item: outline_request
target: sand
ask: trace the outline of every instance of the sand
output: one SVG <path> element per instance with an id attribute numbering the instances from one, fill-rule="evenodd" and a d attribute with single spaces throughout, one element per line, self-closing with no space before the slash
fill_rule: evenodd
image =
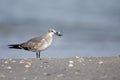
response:
<path id="1" fill-rule="evenodd" d="M 120 80 L 120 57 L 76 57 L 74 58 L 43 58 L 42 60 L 30 58 L 31 59 L 0 59 L 0 80 Z"/>

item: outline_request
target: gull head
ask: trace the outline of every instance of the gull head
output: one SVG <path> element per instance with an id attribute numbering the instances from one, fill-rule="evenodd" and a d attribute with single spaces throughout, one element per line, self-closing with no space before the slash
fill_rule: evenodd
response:
<path id="1" fill-rule="evenodd" d="M 48 32 L 52 37 L 54 34 L 58 36 L 62 36 L 62 34 L 61 33 L 56 31 L 53 29 L 48 29 Z"/>

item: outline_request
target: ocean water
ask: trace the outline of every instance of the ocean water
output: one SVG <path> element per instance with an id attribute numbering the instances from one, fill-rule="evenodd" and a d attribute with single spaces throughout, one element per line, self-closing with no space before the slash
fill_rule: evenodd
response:
<path id="1" fill-rule="evenodd" d="M 120 1 L 116 0 L 97 1 L 95 0 L 91 1 L 75 0 L 69 0 L 63 1 L 65 0 L 57 1 L 53 0 L 49 1 L 29 0 L 22 0 L 18 1 L 10 0 L 0 0 L 0 58 L 33 58 L 35 57 L 35 53 L 23 50 L 9 49 L 7 45 L 10 44 L 22 43 L 34 37 L 39 36 L 45 33 L 50 28 L 52 28 L 58 31 L 62 32 L 63 36 L 62 37 L 54 36 L 54 40 L 53 43 L 50 48 L 42 52 L 41 53 L 41 57 L 48 57 L 57 58 L 72 57 L 79 56 L 83 57 L 87 57 L 94 56 L 92 57 L 111 56 L 116 56 L 120 55 L 120 7 L 119 3 Z"/>
<path id="2" fill-rule="evenodd" d="M 42 52 L 41 51 L 41 56 L 44 57 L 53 57 L 57 58 L 57 57 L 61 58 L 66 57 L 85 56 L 85 57 L 96 56 L 100 57 L 101 56 L 118 56 L 120 51 L 120 39 L 119 35 L 120 33 L 118 29 L 111 29 L 111 30 L 107 28 L 101 29 L 91 29 L 91 30 L 87 28 L 81 28 L 77 27 L 71 28 L 61 28 L 51 27 L 53 28 L 57 30 L 57 31 L 61 31 L 63 35 L 62 37 L 54 36 L 53 45 L 52 43 L 51 47 L 46 50 Z M 20 27 L 16 28 L 14 26 L 12 30 L 12 27 L 8 28 L 6 27 L 5 31 L 0 36 L 1 37 L 0 40 L 0 58 L 34 58 L 35 56 L 36 55 L 32 52 L 22 50 L 10 49 L 6 46 L 9 44 L 12 44 L 21 43 L 26 41 L 30 39 L 31 38 L 39 36 L 43 34 L 47 31 L 48 28 L 43 29 L 42 27 L 29 27 L 23 28 L 25 27 Z"/>

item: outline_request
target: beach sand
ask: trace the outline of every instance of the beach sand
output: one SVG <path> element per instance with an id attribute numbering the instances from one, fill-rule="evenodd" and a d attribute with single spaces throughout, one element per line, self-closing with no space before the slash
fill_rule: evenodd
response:
<path id="1" fill-rule="evenodd" d="M 42 60 L 30 58 L 31 59 L 0 59 L 0 80 L 120 80 L 120 57 L 77 57 L 77 56 L 74 58 L 43 58 Z"/>

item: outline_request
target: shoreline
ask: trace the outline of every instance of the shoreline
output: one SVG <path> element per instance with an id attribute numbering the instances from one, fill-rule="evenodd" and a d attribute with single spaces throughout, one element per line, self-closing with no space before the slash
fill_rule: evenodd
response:
<path id="1" fill-rule="evenodd" d="M 74 58 L 42 58 L 42 60 L 37 59 L 33 58 L 23 59 L 10 59 L 12 58 L 4 59 L 0 59 L 0 80 L 81 80 L 79 79 L 84 80 L 120 80 L 119 74 L 120 72 L 120 57 L 78 57 Z"/>

